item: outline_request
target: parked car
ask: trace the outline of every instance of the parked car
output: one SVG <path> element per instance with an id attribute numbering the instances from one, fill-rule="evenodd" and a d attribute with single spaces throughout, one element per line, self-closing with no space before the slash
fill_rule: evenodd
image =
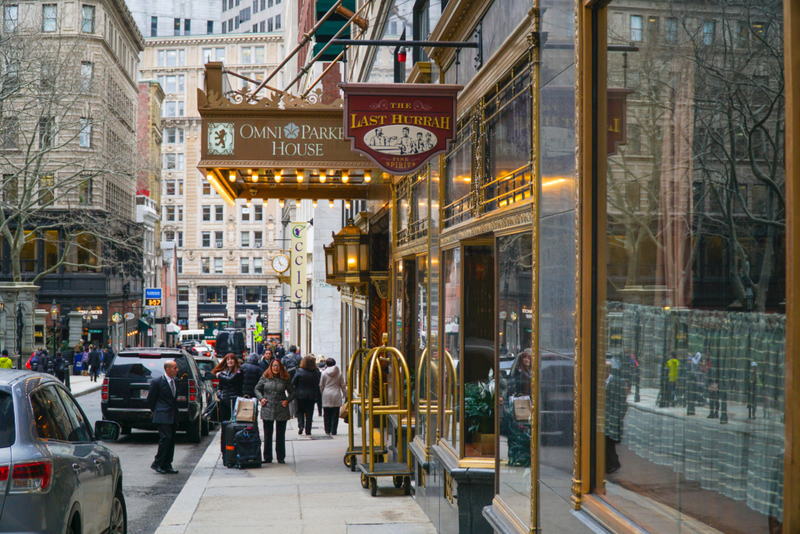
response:
<path id="1" fill-rule="evenodd" d="M 208 423 L 202 416 L 209 399 L 208 384 L 203 381 L 201 373 L 193 358 L 183 349 L 161 347 L 128 349 L 119 353 L 106 373 L 101 390 L 101 407 L 104 418 L 121 424 L 123 434 L 128 433 L 134 428 L 150 430 L 155 430 L 156 426 L 152 424 L 152 413 L 148 406 L 147 398 L 152 380 L 164 374 L 164 362 L 174 359 L 179 369 L 176 377 L 177 421 L 179 430 L 187 432 L 187 441 L 191 443 L 199 443 L 202 436 L 207 435 L 209 431 Z"/>
<path id="2" fill-rule="evenodd" d="M 211 386 L 212 392 L 218 387 L 219 380 L 211 374 L 214 368 L 218 365 L 219 361 L 217 358 L 206 355 L 193 355 L 193 358 L 199 368 L 201 378 Z"/>
<path id="3" fill-rule="evenodd" d="M 237 330 L 222 330 L 217 334 L 215 347 L 218 356 L 222 358 L 229 353 L 232 353 L 242 360 L 246 360 L 247 354 L 244 332 Z"/>
<path id="4" fill-rule="evenodd" d="M 116 534 L 127 532 L 127 512 L 123 491 L 123 475 L 118 456 L 97 441 L 116 441 L 121 431 L 119 424 L 109 421 L 97 421 L 93 429 L 79 404 L 61 382 L 51 375 L 15 370 L 4 370 L 0 375 L 0 532 L 59 533 L 69 534 L 106 532 Z"/>

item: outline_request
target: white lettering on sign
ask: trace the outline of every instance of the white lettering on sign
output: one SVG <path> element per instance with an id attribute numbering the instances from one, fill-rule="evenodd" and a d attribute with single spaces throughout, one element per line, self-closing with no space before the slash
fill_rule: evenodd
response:
<path id="1" fill-rule="evenodd" d="M 291 229 L 291 267 L 290 271 L 291 283 L 291 300 L 296 301 L 304 301 L 306 288 L 306 236 L 308 223 L 302 222 L 293 222 Z"/>
<path id="2" fill-rule="evenodd" d="M 314 126 L 306 124 L 298 125 L 294 123 L 290 123 L 284 126 L 258 126 L 250 124 L 242 124 L 239 129 L 239 135 L 244 139 L 258 139 L 271 140 L 271 156 L 276 157 L 297 157 L 324 156 L 323 143 L 312 141 L 324 141 L 329 140 L 344 141 L 344 128 L 339 126 Z"/>

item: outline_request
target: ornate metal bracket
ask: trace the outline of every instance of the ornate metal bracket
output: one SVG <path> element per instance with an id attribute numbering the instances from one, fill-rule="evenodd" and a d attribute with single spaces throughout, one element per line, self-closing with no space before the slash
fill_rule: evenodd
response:
<path id="1" fill-rule="evenodd" d="M 386 300 L 389 298 L 389 284 L 391 277 L 391 273 L 388 271 L 372 271 L 370 275 L 370 280 L 379 298 Z"/>

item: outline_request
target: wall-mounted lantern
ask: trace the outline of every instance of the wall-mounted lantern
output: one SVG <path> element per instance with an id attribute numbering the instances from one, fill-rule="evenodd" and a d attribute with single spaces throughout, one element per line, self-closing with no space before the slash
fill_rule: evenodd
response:
<path id="1" fill-rule="evenodd" d="M 355 226 L 353 219 L 348 219 L 347 224 L 341 231 L 333 235 L 333 244 L 324 247 L 326 262 L 326 280 L 329 284 L 339 286 L 359 286 L 370 282 L 369 253 L 369 236 Z"/>

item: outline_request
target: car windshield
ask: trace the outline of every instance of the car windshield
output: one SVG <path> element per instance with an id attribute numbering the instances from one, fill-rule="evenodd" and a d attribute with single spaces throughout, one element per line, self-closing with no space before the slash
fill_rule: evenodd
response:
<path id="1" fill-rule="evenodd" d="M 211 372 L 215 366 L 212 361 L 196 361 L 198 367 L 201 372 Z"/>
<path id="2" fill-rule="evenodd" d="M 6 392 L 0 392 L 0 448 L 4 448 L 9 447 L 15 443 L 15 420 L 12 396 Z"/>
<path id="3" fill-rule="evenodd" d="M 164 363 L 170 360 L 174 359 L 178 365 L 179 370 L 177 377 L 179 379 L 188 377 L 188 367 L 184 357 L 174 354 L 167 355 L 157 354 L 120 353 L 114 361 L 112 367 L 108 370 L 107 377 L 112 378 L 127 378 L 154 379 L 164 374 Z"/>

